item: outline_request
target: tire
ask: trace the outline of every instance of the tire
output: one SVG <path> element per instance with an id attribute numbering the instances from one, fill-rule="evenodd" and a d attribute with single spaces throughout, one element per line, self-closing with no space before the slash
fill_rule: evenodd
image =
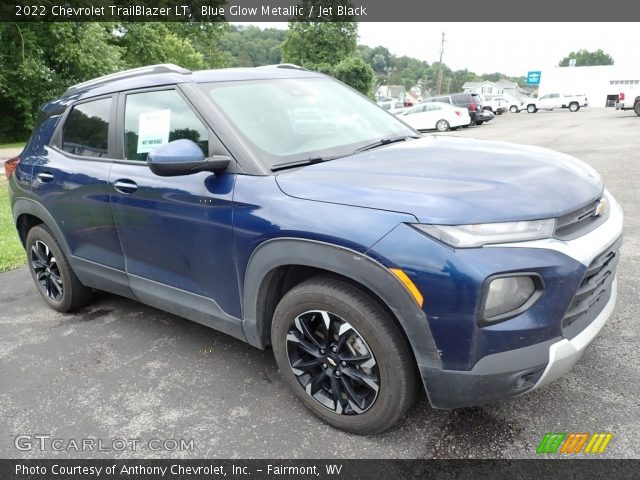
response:
<path id="1" fill-rule="evenodd" d="M 636 115 L 640 116 L 640 101 L 636 101 L 634 105 L 634 111 L 636 114 Z"/>
<path id="2" fill-rule="evenodd" d="M 531 104 L 527 106 L 527 112 L 530 113 L 535 113 L 537 112 L 537 108 L 532 104 Z"/>
<path id="3" fill-rule="evenodd" d="M 436 121 L 436 130 L 442 132 L 446 131 L 450 129 L 450 125 L 449 122 L 444 119 L 443 119 Z"/>
<path id="4" fill-rule="evenodd" d="M 577 112 L 580 108 L 579 104 L 575 102 L 571 102 L 568 107 L 571 112 Z"/>
<path id="5" fill-rule="evenodd" d="M 356 434 L 374 434 L 387 430 L 401 418 L 415 401 L 417 378 L 416 367 L 408 345 L 399 328 L 387 312 L 366 293 L 348 282 L 331 276 L 321 275 L 303 282 L 286 293 L 275 310 L 271 331 L 273 351 L 280 370 L 286 381 L 295 394 L 310 411 L 325 422 L 339 429 Z M 353 364 L 342 361 L 359 356 Z M 333 396 L 334 383 L 339 394 L 338 398 Z M 348 385 L 356 395 L 350 395 Z M 337 351 L 331 350 L 337 344 Z M 307 343 L 304 347 L 300 339 Z"/>
<path id="6" fill-rule="evenodd" d="M 512 105 L 509 110 L 510 110 L 511 113 L 518 113 L 519 111 L 518 107 L 516 105 Z"/>
<path id="7" fill-rule="evenodd" d="M 475 124 L 479 126 L 483 124 L 485 122 L 482 120 L 480 121 L 476 121 Z"/>
<path id="8" fill-rule="evenodd" d="M 57 241 L 47 227 L 43 225 L 37 225 L 30 229 L 26 241 L 27 262 L 34 282 L 39 292 L 47 304 L 52 308 L 60 312 L 70 312 L 84 306 L 92 300 L 92 291 L 83 285 L 72 270 L 68 261 Z"/>

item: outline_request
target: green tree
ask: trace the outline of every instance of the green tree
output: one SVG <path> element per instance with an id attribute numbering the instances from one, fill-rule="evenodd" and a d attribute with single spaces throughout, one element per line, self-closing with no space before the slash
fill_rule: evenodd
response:
<path id="1" fill-rule="evenodd" d="M 371 93 L 374 75 L 372 67 L 360 57 L 357 47 L 357 23 L 350 17 L 340 17 L 332 16 L 316 22 L 290 21 L 286 37 L 282 45 L 282 62 L 293 63 L 334 76 L 359 91 L 367 95 Z M 333 7 L 333 12 L 337 11 L 336 6 L 345 4 L 339 0 L 305 0 L 303 3 L 304 11 L 309 11 L 312 6 L 316 9 L 321 5 L 325 7 Z M 384 57 L 378 59 L 384 62 Z"/>
<path id="2" fill-rule="evenodd" d="M 0 123 L 0 141 L 24 140 L 35 125 L 39 105 L 59 95 L 72 84 L 119 70 L 125 66 L 121 51 L 115 43 L 114 31 L 115 25 L 110 23 L 99 23 L 44 22 L 40 23 L 0 23 L 0 70 L 3 76 L 0 86 L 0 110 L 3 114 Z"/>
<path id="3" fill-rule="evenodd" d="M 255 26 L 241 26 L 229 25 L 225 32 L 220 38 L 217 44 L 217 48 L 223 53 L 227 65 L 235 67 L 257 66 L 275 64 L 281 63 L 281 45 L 285 38 L 287 31 L 273 28 L 262 29 Z"/>
<path id="4" fill-rule="evenodd" d="M 357 24 L 352 16 L 337 16 L 337 5 L 344 5 L 344 0 L 303 0 L 302 4 L 303 12 L 310 12 L 312 8 L 317 12 L 323 7 L 332 13 L 331 16 L 319 18 L 316 22 L 308 22 L 306 17 L 290 21 L 288 31 L 282 46 L 282 58 L 283 62 L 296 64 L 307 67 L 322 64 L 336 65 L 344 59 L 355 54 L 357 46 Z"/>
<path id="5" fill-rule="evenodd" d="M 223 66 L 227 60 L 218 47 L 219 40 L 227 28 L 224 23 L 123 23 L 60 22 L 14 23 L 0 23 L 0 110 L 3 114 L 0 118 L 0 141 L 25 140 L 35 125 L 39 105 L 59 96 L 71 85 L 120 70 L 158 63 L 174 63 L 192 69 L 198 69 Z"/>
<path id="6" fill-rule="evenodd" d="M 576 66 L 586 66 L 609 65 L 614 65 L 614 59 L 608 54 L 607 54 L 601 49 L 591 52 L 585 49 L 582 49 L 575 52 L 572 51 L 559 62 L 559 66 L 564 67 L 569 66 L 570 59 L 576 59 Z"/>
<path id="7" fill-rule="evenodd" d="M 205 68 L 205 62 L 204 55 L 195 49 L 187 38 L 180 37 L 165 23 L 127 23 L 122 26 L 122 36 L 119 43 L 124 49 L 124 59 L 129 66 L 141 66 L 162 63 L 174 63 L 186 68 L 198 70 Z"/>
<path id="8" fill-rule="evenodd" d="M 496 82 L 502 79 L 506 78 L 505 75 L 499 72 L 493 72 L 495 73 L 483 74 L 480 77 L 481 80 L 486 81 Z"/>
<path id="9" fill-rule="evenodd" d="M 371 65 L 374 71 L 378 73 L 381 73 L 385 71 L 386 66 L 387 66 L 385 57 L 381 54 L 378 54 L 374 55 L 371 61 Z"/>
<path id="10" fill-rule="evenodd" d="M 218 68 L 226 66 L 227 62 L 224 53 L 219 47 L 219 42 L 229 29 L 229 25 L 225 22 L 172 22 L 164 24 L 180 38 L 187 40 L 196 51 L 202 54 L 203 62 L 205 68 Z"/>
<path id="11" fill-rule="evenodd" d="M 333 71 L 333 76 L 339 80 L 347 84 L 365 95 L 370 93 L 373 85 L 374 73 L 372 68 L 359 57 L 352 56 L 338 63 Z"/>
<path id="12" fill-rule="evenodd" d="M 282 58 L 283 62 L 306 66 L 326 63 L 335 65 L 355 52 L 357 43 L 357 24 L 353 22 L 295 22 L 289 22 L 289 29 L 286 37 L 282 45 Z"/>

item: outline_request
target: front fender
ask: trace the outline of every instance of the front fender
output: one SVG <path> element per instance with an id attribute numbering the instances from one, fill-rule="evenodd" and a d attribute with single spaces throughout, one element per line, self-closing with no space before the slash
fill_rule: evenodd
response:
<path id="1" fill-rule="evenodd" d="M 260 319 L 258 313 L 260 302 L 265 298 L 260 293 L 263 283 L 273 271 L 279 267 L 289 265 L 299 265 L 318 268 L 344 276 L 365 287 L 377 295 L 397 318 L 409 341 L 417 361 L 419 365 L 441 368 L 441 363 L 429 327 L 426 316 L 397 278 L 380 263 L 365 255 L 350 249 L 319 241 L 293 238 L 280 238 L 267 241 L 257 247 L 251 256 L 245 274 L 243 302 L 243 329 L 248 342 L 260 348 L 264 348 L 269 338 L 269 322 L 265 319 Z"/>

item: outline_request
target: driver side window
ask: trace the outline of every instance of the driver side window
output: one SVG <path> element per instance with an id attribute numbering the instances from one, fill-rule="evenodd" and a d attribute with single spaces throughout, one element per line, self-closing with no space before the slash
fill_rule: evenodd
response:
<path id="1" fill-rule="evenodd" d="M 208 130 L 177 91 L 173 90 L 158 91 L 130 94 L 126 95 L 125 113 L 124 152 L 125 158 L 131 160 L 146 161 L 148 153 L 160 146 L 172 141 L 180 139 L 190 139 L 200 146 L 204 154 L 208 157 Z"/>

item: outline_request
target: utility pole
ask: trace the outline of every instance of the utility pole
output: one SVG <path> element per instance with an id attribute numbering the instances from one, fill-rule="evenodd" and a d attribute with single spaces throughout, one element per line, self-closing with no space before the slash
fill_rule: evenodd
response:
<path id="1" fill-rule="evenodd" d="M 437 94 L 439 95 L 441 94 L 441 90 L 443 77 L 443 70 L 442 61 L 444 50 L 445 37 L 445 33 L 443 31 L 442 34 L 441 45 L 439 63 L 439 68 L 437 80 Z"/>

